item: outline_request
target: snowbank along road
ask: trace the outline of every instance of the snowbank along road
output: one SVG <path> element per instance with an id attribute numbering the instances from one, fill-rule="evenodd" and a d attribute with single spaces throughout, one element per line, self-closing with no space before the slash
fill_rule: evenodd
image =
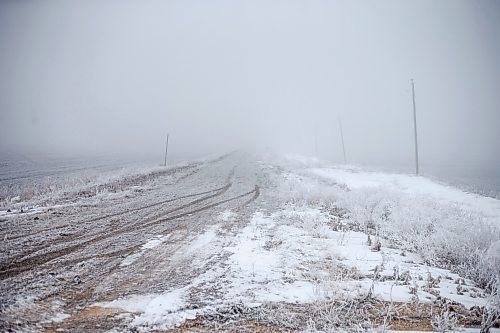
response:
<path id="1" fill-rule="evenodd" d="M 357 169 L 324 167 L 319 162 L 287 157 L 257 157 L 240 153 L 233 153 L 214 160 L 183 165 L 124 179 L 119 191 L 70 191 L 59 198 L 39 199 L 14 204 L 0 212 L 1 253 L 0 258 L 1 330 L 82 332 L 173 331 L 318 331 L 385 328 L 421 330 L 485 326 L 489 314 L 491 327 L 497 325 L 498 299 L 494 294 L 498 284 L 499 244 L 498 221 L 500 206 L 498 200 L 473 195 L 417 177 L 364 173 Z M 481 255 L 484 262 L 467 266 L 472 255 Z M 449 258 L 455 247 L 466 247 L 465 254 Z M 475 227 L 482 227 L 483 233 L 470 239 Z M 473 254 L 467 246 L 478 248 Z"/>

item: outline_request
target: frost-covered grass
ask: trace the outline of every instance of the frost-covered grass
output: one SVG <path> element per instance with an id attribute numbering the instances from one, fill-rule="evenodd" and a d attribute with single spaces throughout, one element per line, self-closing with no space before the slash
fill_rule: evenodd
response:
<path id="1" fill-rule="evenodd" d="M 492 291 L 500 279 L 500 214 L 500 201 L 470 194 L 418 177 L 364 173 L 358 169 L 350 170 L 316 169 L 286 173 L 278 183 L 280 188 L 278 196 L 294 203 L 304 202 L 318 204 L 329 210 L 336 211 L 351 230 L 359 230 L 385 240 L 389 245 L 419 254 L 427 264 L 451 270 L 476 282 L 478 286 Z"/>
<path id="2" fill-rule="evenodd" d="M 480 214 L 464 209 L 460 206 L 438 203 L 426 197 L 420 196 L 406 196 L 379 188 L 374 189 L 358 189 L 348 192 L 339 202 L 341 207 L 347 210 L 348 220 L 352 225 L 360 227 L 370 233 L 384 238 L 395 246 L 420 254 L 427 264 L 449 269 L 465 277 L 473 280 L 482 288 L 492 289 L 500 277 L 500 235 L 499 226 L 487 223 Z"/>
<path id="3" fill-rule="evenodd" d="M 49 200 L 70 200 L 73 198 L 79 198 L 92 197 L 104 193 L 112 193 L 119 192 L 134 186 L 142 185 L 145 181 L 168 171 L 170 168 L 158 166 L 128 166 L 113 170 L 101 171 L 93 169 L 55 176 L 47 177 L 31 182 L 26 182 L 3 184 L 0 183 L 0 209 L 4 208 L 6 209 L 21 205 L 29 202 Z M 184 166 L 186 163 L 178 163 L 174 167 Z"/>
<path id="4" fill-rule="evenodd" d="M 453 270 L 463 276 L 476 281 L 481 288 L 491 289 L 500 275 L 500 233 L 497 225 L 486 223 L 480 215 L 474 212 L 468 211 L 460 207 L 441 204 L 424 197 L 413 197 L 397 195 L 382 189 L 359 189 L 347 193 L 340 205 L 348 211 L 348 221 L 352 224 L 360 227 L 373 234 L 388 240 L 395 246 L 420 254 L 427 264 Z"/>

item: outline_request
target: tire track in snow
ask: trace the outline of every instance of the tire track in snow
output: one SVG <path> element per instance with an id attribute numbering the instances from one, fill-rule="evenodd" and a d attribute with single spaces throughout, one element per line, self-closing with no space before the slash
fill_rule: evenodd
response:
<path id="1" fill-rule="evenodd" d="M 253 199 L 259 186 L 255 186 L 253 190 L 216 202 L 179 214 L 158 220 L 155 224 L 167 222 L 176 222 L 174 223 L 168 223 L 165 228 L 158 232 L 161 234 L 166 234 L 183 229 L 191 229 L 195 226 L 185 223 L 192 220 L 182 220 L 181 217 L 190 216 L 210 209 L 245 197 L 254 194 Z M 51 268 L 60 268 L 65 266 L 78 264 L 80 262 L 93 259 L 109 259 L 108 264 L 120 257 L 132 254 L 144 244 L 137 244 L 124 249 L 103 254 L 98 254 L 81 258 L 68 259 L 63 262 L 57 262 L 57 266 L 51 265 Z M 144 280 L 144 276 L 129 276 L 123 282 L 121 291 L 124 292 L 132 288 L 136 288 L 134 281 L 136 282 Z M 100 273 L 103 276 L 109 276 L 122 267 L 114 261 L 112 266 L 102 265 L 105 270 Z M 74 292 L 69 292 L 65 299 L 73 299 L 70 303 L 74 304 L 76 296 L 78 301 L 81 299 L 80 294 L 75 295 Z M 185 244 L 177 240 L 174 244 L 169 245 L 174 247 L 179 250 Z M 88 295 L 87 299 L 91 299 L 92 292 L 88 293 L 90 289 L 94 289 L 96 285 L 92 285 L 85 289 Z M 113 291 L 116 297 L 121 294 L 118 290 L 115 284 Z"/>
<path id="2" fill-rule="evenodd" d="M 95 237 L 77 244 L 72 245 L 58 250 L 33 256 L 28 258 L 24 255 L 21 257 L 26 259 L 13 260 L 8 264 L 0 267 L 0 280 L 11 277 L 41 265 L 45 264 L 50 261 L 77 251 L 87 246 L 107 239 L 113 237 L 133 231 L 136 232 L 140 229 L 142 229 L 164 222 L 200 212 L 243 197 L 255 192 L 255 189 L 246 193 L 192 210 L 169 217 L 156 220 L 147 224 L 143 221 L 126 226 Z M 227 184 L 215 193 L 192 201 L 163 213 L 164 214 L 170 214 L 189 207 L 223 195 L 232 186 L 232 182 Z M 67 240 L 65 239 L 61 242 L 55 243 L 57 244 L 74 241 L 82 237 L 78 237 Z M 229 174 L 228 179 L 232 178 L 234 174 L 234 167 Z M 51 242 L 45 248 L 55 244 Z M 36 251 L 27 255 L 40 251 L 38 248 Z"/>
<path id="3" fill-rule="evenodd" d="M 159 219 L 152 222 L 140 225 L 131 225 L 101 236 L 96 237 L 84 242 L 59 250 L 31 257 L 27 259 L 10 265 L 6 267 L 2 267 L 0 271 L 0 280 L 17 275 L 30 269 L 47 263 L 50 261 L 77 251 L 91 244 L 132 231 L 137 227 L 146 228 L 169 221 L 192 215 L 250 195 L 259 193 L 259 189 L 257 185 L 253 190 L 244 193 L 236 196 L 213 203 L 172 216 Z M 213 195 L 192 201 L 199 203 L 205 201 L 210 197 L 213 198 L 221 195 L 228 190 L 232 184 L 230 183 L 224 187 L 221 191 Z M 102 253 L 94 256 L 82 258 L 71 259 L 70 262 L 78 262 L 92 258 L 102 256 Z M 52 266 L 55 269 L 68 265 L 68 260 Z M 191 206 L 189 203 L 170 211 L 170 213 Z M 131 252 L 137 246 L 133 246 L 129 248 Z M 125 249 L 119 252 L 121 253 L 127 250 Z"/>
<path id="4" fill-rule="evenodd" d="M 144 206 L 126 210 L 120 212 L 109 214 L 102 216 L 90 219 L 86 221 L 81 222 L 81 224 L 85 224 L 99 221 L 104 219 L 111 218 L 134 212 L 139 211 L 157 206 L 168 203 L 177 201 L 183 199 L 211 193 L 222 190 L 225 187 L 222 187 L 211 190 L 173 198 L 165 200 Z M 37 231 L 32 233 L 11 236 L 6 239 L 11 240 L 15 240 L 20 238 L 27 237 L 38 234 L 41 232 L 47 232 L 60 229 L 71 225 L 66 224 L 46 229 Z M 57 239 L 51 241 L 51 245 L 53 245 Z M 41 250 L 43 248 L 38 248 L 37 251 Z"/>
<path id="5" fill-rule="evenodd" d="M 32 254 L 49 247 L 65 243 L 73 242 L 86 236 L 81 235 L 85 233 L 80 233 L 71 239 L 61 238 L 53 240 L 49 243 L 35 249 L 29 253 L 24 253 L 10 260 L 9 264 L 2 263 L 0 267 L 0 280 L 13 275 L 8 273 L 18 272 L 14 274 L 14 275 L 39 265 L 46 263 L 49 261 L 68 254 L 80 249 L 86 246 L 103 240 L 112 237 L 131 231 L 136 228 L 145 227 L 144 223 L 150 220 L 145 220 L 117 229 L 113 229 L 105 234 L 97 236 L 86 241 L 61 249 L 27 258 L 26 257 Z M 162 214 L 169 214 L 222 195 L 232 186 L 232 182 L 226 185 L 218 189 L 216 193 L 191 201 L 185 204 L 167 211 Z"/>
<path id="6" fill-rule="evenodd" d="M 238 209 L 241 209 L 245 207 L 257 199 L 260 195 L 260 187 L 257 185 L 255 185 L 254 192 L 254 196 L 242 204 Z"/>
<path id="7" fill-rule="evenodd" d="M 187 172 L 176 179 L 171 185 L 176 185 L 181 181 L 196 174 L 201 170 L 200 165 L 203 163 L 195 162 L 188 165 L 175 167 L 166 170 L 154 172 L 152 174 L 140 175 L 136 175 L 129 179 L 130 185 L 134 185 L 134 182 L 146 177 L 150 177 L 151 180 L 161 177 L 179 173 L 185 170 Z M 161 201 L 154 204 L 131 209 L 125 210 L 123 212 L 108 214 L 103 216 L 99 216 L 79 223 L 89 223 L 112 217 L 113 217 L 125 214 L 129 212 L 138 211 L 158 205 L 198 195 L 201 195 L 209 193 L 213 191 L 217 191 L 219 189 L 213 189 L 215 190 L 206 191 Z M 71 226 L 70 224 L 65 224 L 50 228 L 40 229 L 35 232 L 22 233 L 15 235 L 6 236 L 8 240 L 14 240 L 35 235 L 43 232 L 47 232 Z M 10 233 L 8 229 L 0 231 L 0 237 L 3 238 Z M 210 160 L 210 164 L 216 162 Z M 30 227 L 36 227 L 36 225 L 32 225 Z M 111 182 L 106 185 L 112 184 L 114 182 Z"/>
<path id="8" fill-rule="evenodd" d="M 67 242 L 72 242 L 79 239 L 91 236 L 84 231 L 82 231 L 49 240 L 41 244 L 36 246 L 32 246 L 31 251 L 23 253 L 15 257 L 10 259 L 10 261 L 16 261 L 20 260 L 25 257 L 35 253 L 52 246 Z M 223 190 L 228 185 L 213 190 L 196 193 L 183 196 L 176 198 L 169 199 L 164 201 L 141 207 L 136 209 L 132 209 L 114 214 L 110 214 L 101 218 L 93 219 L 80 223 L 85 224 L 97 221 L 98 220 L 106 218 L 114 217 L 128 213 L 142 210 L 163 204 L 180 200 Z M 24 236 L 26 237 L 43 232 L 51 231 L 56 230 L 69 226 L 68 224 L 62 226 L 58 226 L 53 228 L 39 231 Z M 18 237 L 8 238 L 8 240 L 15 240 L 23 237 L 22 236 Z M 93 234 L 96 235 L 102 231 L 97 232 Z M 193 203 L 197 200 L 190 202 Z"/>

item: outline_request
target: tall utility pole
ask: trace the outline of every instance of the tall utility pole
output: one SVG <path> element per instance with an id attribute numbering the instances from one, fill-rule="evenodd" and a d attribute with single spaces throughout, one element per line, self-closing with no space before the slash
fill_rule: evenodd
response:
<path id="1" fill-rule="evenodd" d="M 342 125 L 340 117 L 339 116 L 338 120 L 340 132 L 342 146 L 343 152 L 344 164 L 347 164 L 346 157 L 345 147 L 344 142 L 343 134 Z"/>
<path id="2" fill-rule="evenodd" d="M 164 166 L 168 165 L 167 164 L 168 147 L 169 138 L 169 134 L 167 134 L 166 139 L 165 153 Z"/>
<path id="3" fill-rule="evenodd" d="M 414 128 L 414 133 L 415 153 L 415 165 L 416 175 L 420 174 L 419 173 L 419 167 L 418 150 L 417 129 L 416 107 L 415 98 L 414 79 L 411 79 L 412 91 L 413 108 Z"/>

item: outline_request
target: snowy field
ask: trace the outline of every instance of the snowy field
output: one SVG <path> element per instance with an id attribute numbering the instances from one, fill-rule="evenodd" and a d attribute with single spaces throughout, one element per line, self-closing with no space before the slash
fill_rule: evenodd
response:
<path id="1" fill-rule="evenodd" d="M 409 175 L 368 172 L 356 167 L 334 166 L 300 157 L 267 155 L 259 157 L 236 153 L 221 158 L 160 168 L 133 170 L 108 178 L 97 178 L 81 187 L 63 187 L 30 196 L 26 201 L 16 195 L 5 198 L 1 212 L 0 328 L 16 331 L 179 332 L 230 331 L 247 332 L 430 331 L 455 331 L 474 332 L 491 327 L 498 332 L 500 267 L 500 201 L 470 193 L 423 178 Z"/>

